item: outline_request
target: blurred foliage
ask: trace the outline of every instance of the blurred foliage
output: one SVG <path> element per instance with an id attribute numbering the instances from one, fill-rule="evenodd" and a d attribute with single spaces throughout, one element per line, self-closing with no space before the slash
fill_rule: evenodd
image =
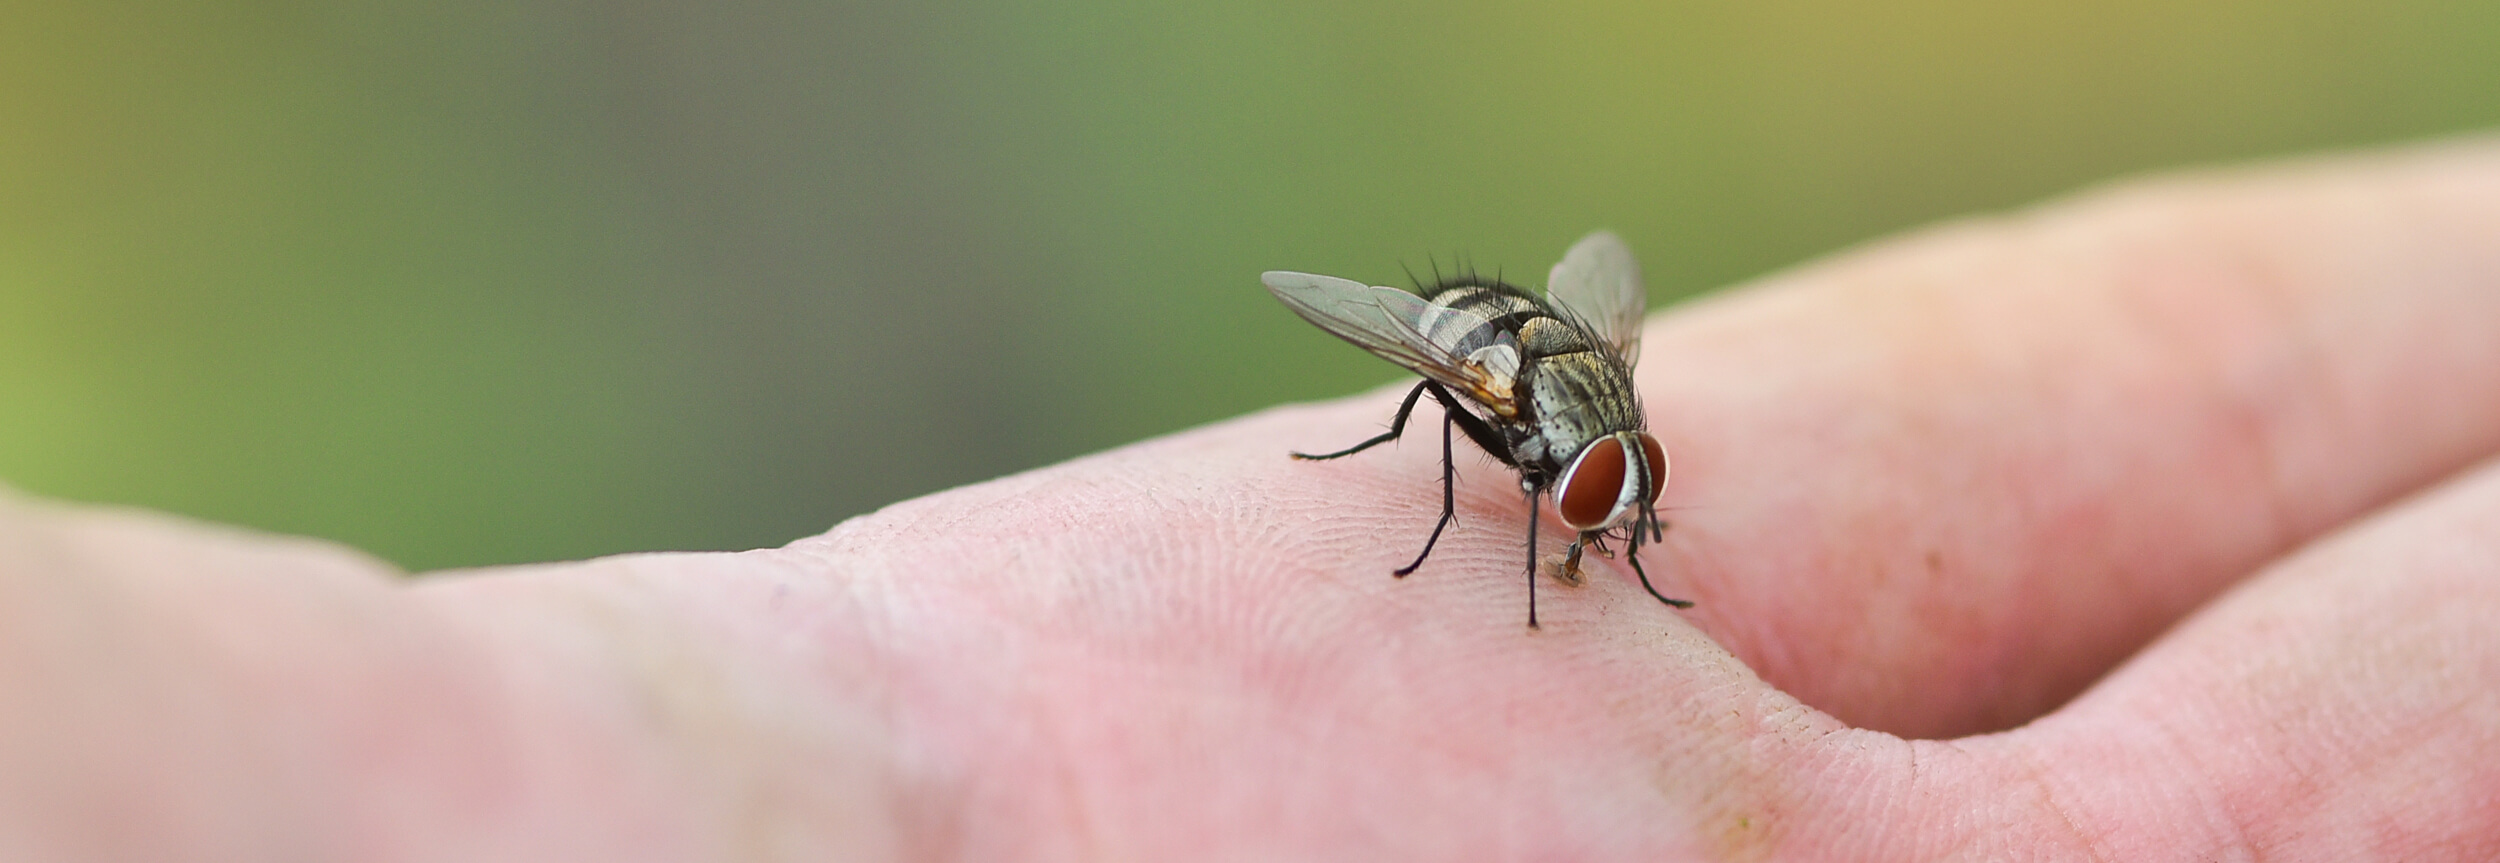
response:
<path id="1" fill-rule="evenodd" d="M 1289 267 L 1397 283 L 1401 265 L 1460 257 L 1534 278 L 1580 232 L 1615 227 L 1641 252 L 1660 303 L 1926 220 L 2009 206 L 2130 171 L 2463 132 L 2500 120 L 2500 5 L 2437 2 L 1803 3 L 922 3 L 462 0 L 434 3 L 107 0 L 0 8 L 0 481 L 42 494 L 136 504 L 346 541 L 419 569 L 663 549 L 778 544 L 886 502 L 1284 401 L 1342 394 L 1398 375 L 1289 316 L 1256 286 L 1257 271 Z"/>

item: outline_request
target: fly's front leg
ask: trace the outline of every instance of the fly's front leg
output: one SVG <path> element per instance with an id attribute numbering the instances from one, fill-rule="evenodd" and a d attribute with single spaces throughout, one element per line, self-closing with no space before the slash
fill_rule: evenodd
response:
<path id="1" fill-rule="evenodd" d="M 1645 590 L 1660 602 L 1679 609 L 1687 609 L 1695 606 L 1693 601 L 1666 597 L 1654 588 L 1636 556 L 1627 555 L 1626 559 L 1630 561 Z"/>
<path id="2" fill-rule="evenodd" d="M 1694 607 L 1693 601 L 1669 598 L 1657 591 L 1648 578 L 1637 556 L 1644 533 L 1640 524 L 1635 526 L 1624 556 L 1630 563 L 1645 590 L 1659 601 L 1672 607 L 1683 609 Z M 1649 533 L 1663 537 L 1662 531 L 1658 526 L 1653 514 L 1649 521 Z"/>

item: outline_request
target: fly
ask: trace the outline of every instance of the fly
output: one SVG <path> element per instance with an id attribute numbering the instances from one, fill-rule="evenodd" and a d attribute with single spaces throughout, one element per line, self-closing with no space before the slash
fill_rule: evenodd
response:
<path id="1" fill-rule="evenodd" d="M 1627 559 L 1650 595 L 1675 608 L 1690 608 L 1692 602 L 1665 597 L 1652 586 L 1636 555 L 1644 541 L 1664 540 L 1654 502 L 1669 478 L 1664 448 L 1648 433 L 1632 381 L 1646 294 L 1637 262 L 1620 238 L 1603 230 L 1579 240 L 1550 271 L 1546 294 L 1471 273 L 1436 280 L 1418 293 L 1321 275 L 1273 270 L 1262 275 L 1264 285 L 1293 311 L 1319 328 L 1425 378 L 1403 399 L 1388 431 L 1343 450 L 1318 455 L 1291 453 L 1298 460 L 1341 458 L 1398 438 L 1421 398 L 1428 393 L 1443 407 L 1443 512 L 1420 554 L 1393 574 L 1402 578 L 1420 567 L 1454 516 L 1453 427 L 1518 474 L 1530 509 L 1528 535 L 1529 627 L 1537 628 L 1536 600 L 1538 499 L 1549 495 L 1563 523 L 1578 533 L 1561 565 L 1561 575 L 1575 581 L 1584 547 L 1611 556 L 1605 540 L 1621 538 Z"/>

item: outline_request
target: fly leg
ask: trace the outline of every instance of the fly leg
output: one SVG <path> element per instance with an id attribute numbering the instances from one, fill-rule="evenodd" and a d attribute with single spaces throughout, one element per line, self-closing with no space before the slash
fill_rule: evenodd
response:
<path id="1" fill-rule="evenodd" d="M 1392 572 L 1401 578 L 1420 568 L 1455 515 L 1453 427 L 1464 432 L 1480 448 L 1504 464 L 1516 468 L 1520 466 L 1499 431 L 1482 418 L 1464 408 L 1458 398 L 1434 381 L 1424 380 L 1412 389 L 1402 401 L 1387 431 L 1343 450 L 1322 454 L 1290 453 L 1291 457 L 1300 460 L 1327 460 L 1348 456 L 1382 443 L 1398 439 L 1423 395 L 1428 392 L 1444 407 L 1443 454 L 1443 510 L 1424 548 L 1413 562 Z M 1530 572 L 1532 580 L 1531 622 L 1534 626 L 1533 588 L 1534 562 L 1532 554 Z M 1534 493 L 1530 491 L 1532 523 L 1535 515 Z"/>
<path id="2" fill-rule="evenodd" d="M 1636 556 L 1627 555 L 1626 559 L 1630 561 L 1644 588 L 1648 593 L 1661 602 L 1670 606 L 1681 609 L 1693 608 L 1694 604 L 1691 600 L 1674 599 L 1666 597 L 1658 592 L 1650 582 Z"/>
<path id="3" fill-rule="evenodd" d="M 1635 525 L 1623 559 L 1630 562 L 1646 591 L 1661 602 L 1675 608 L 1684 609 L 1693 607 L 1693 601 L 1668 598 L 1658 592 L 1651 583 L 1640 563 L 1637 554 L 1644 534 L 1643 525 Z M 1663 531 L 1653 513 L 1648 520 L 1649 533 L 1663 540 Z"/>
<path id="4" fill-rule="evenodd" d="M 1288 453 L 1292 458 L 1300 460 L 1329 460 L 1353 454 L 1381 443 L 1396 440 L 1401 434 L 1413 410 L 1426 389 L 1432 387 L 1430 380 L 1418 384 L 1404 399 L 1395 415 L 1388 431 L 1343 450 L 1331 453 L 1314 455 L 1297 452 Z"/>
<path id="5" fill-rule="evenodd" d="M 1416 570 L 1427 557 L 1446 527 L 1454 518 L 1454 466 L 1451 429 L 1456 423 L 1454 413 L 1445 415 L 1443 439 L 1444 446 L 1443 461 L 1444 504 L 1442 512 L 1424 548 L 1413 562 L 1402 568 L 1393 571 L 1394 576 L 1402 578 Z M 1411 408 L 1415 396 L 1410 394 L 1407 406 Z M 1402 422 L 1405 414 L 1402 410 L 1400 417 Z M 1419 386 L 1417 393 L 1422 391 Z"/>
<path id="6" fill-rule="evenodd" d="M 1537 531 L 1539 515 L 1536 499 L 1537 490 L 1531 486 L 1528 495 L 1530 520 L 1527 538 L 1527 574 L 1529 601 L 1528 627 L 1533 630 L 1538 629 L 1536 598 L 1536 589 L 1538 561 L 1536 550 Z"/>
<path id="7" fill-rule="evenodd" d="M 1376 445 L 1398 439 L 1423 395 L 1429 391 L 1443 406 L 1445 413 L 1443 466 L 1444 504 L 1442 512 L 1423 550 L 1411 564 L 1393 571 L 1394 576 L 1404 577 L 1420 567 L 1454 517 L 1454 488 L 1455 478 L 1452 427 L 1465 431 L 1472 441 L 1504 463 L 1515 465 L 1498 433 L 1482 419 L 1466 411 L 1455 397 L 1433 381 L 1427 380 L 1418 384 L 1403 400 L 1388 431 L 1343 450 L 1322 454 L 1289 453 L 1293 458 L 1303 460 L 1327 460 L 1351 455 Z"/>

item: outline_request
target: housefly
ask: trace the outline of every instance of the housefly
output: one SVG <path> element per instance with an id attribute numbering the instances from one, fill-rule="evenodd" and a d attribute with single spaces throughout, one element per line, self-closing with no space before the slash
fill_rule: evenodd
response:
<path id="1" fill-rule="evenodd" d="M 1443 513 L 1417 559 L 1393 573 L 1400 578 L 1417 570 L 1454 517 L 1453 427 L 1518 474 L 1531 511 L 1527 539 L 1530 628 L 1537 627 L 1536 602 L 1538 498 L 1549 495 L 1562 522 L 1577 533 L 1561 565 L 1561 577 L 1575 581 L 1584 547 L 1611 557 L 1606 540 L 1618 537 L 1645 590 L 1664 604 L 1688 609 L 1690 601 L 1667 598 L 1652 586 L 1636 555 L 1643 542 L 1664 540 L 1654 501 L 1668 480 L 1668 459 L 1660 443 L 1647 432 L 1632 380 L 1646 294 L 1636 259 L 1617 235 L 1600 231 L 1578 241 L 1550 271 L 1545 294 L 1470 272 L 1437 279 L 1414 292 L 1314 274 L 1273 270 L 1262 275 L 1264 285 L 1293 311 L 1319 328 L 1424 378 L 1405 397 L 1386 432 L 1339 451 L 1321 454 L 1291 453 L 1296 459 L 1334 460 L 1398 438 L 1426 393 L 1443 407 Z"/>

